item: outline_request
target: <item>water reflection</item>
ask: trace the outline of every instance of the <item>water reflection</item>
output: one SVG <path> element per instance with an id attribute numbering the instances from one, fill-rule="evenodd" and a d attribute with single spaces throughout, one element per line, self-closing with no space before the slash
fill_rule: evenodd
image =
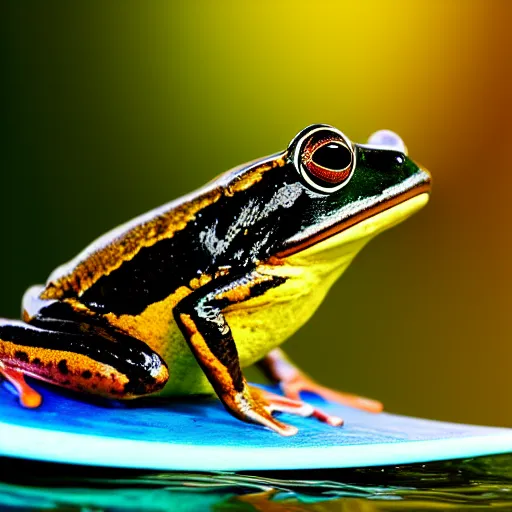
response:
<path id="1" fill-rule="evenodd" d="M 349 511 L 368 512 L 373 511 L 455 509 L 483 510 L 489 507 L 512 510 L 512 454 L 498 456 L 414 465 L 344 470 L 288 471 L 244 474 L 226 473 L 162 473 L 80 467 L 1 459 L 0 510 L 38 510 L 51 509 L 65 511 L 133 510 L 156 511 L 208 510 L 221 511 Z"/>

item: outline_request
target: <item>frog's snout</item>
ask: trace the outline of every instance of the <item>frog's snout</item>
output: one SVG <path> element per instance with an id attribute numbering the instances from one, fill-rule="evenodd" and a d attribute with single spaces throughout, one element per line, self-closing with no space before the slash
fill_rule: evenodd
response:
<path id="1" fill-rule="evenodd" d="M 392 149 L 398 151 L 400 151 L 406 155 L 408 155 L 407 148 L 404 143 L 400 136 L 394 132 L 390 130 L 379 130 L 371 135 L 368 140 L 368 144 L 373 146 L 377 146 L 388 149 Z"/>

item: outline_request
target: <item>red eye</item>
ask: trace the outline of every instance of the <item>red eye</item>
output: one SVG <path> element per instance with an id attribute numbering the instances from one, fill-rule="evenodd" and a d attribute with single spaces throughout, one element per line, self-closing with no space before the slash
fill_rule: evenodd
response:
<path id="1" fill-rule="evenodd" d="M 290 158 L 305 183 L 310 189 L 322 193 L 331 193 L 339 190 L 348 183 L 354 171 L 356 164 L 356 154 L 353 146 L 349 139 L 341 132 L 335 128 L 328 125 L 312 125 L 301 132 L 293 139 L 289 146 Z"/>
<path id="2" fill-rule="evenodd" d="M 329 184 L 337 185 L 346 180 L 350 175 L 353 161 L 352 152 L 341 139 L 335 139 L 332 136 L 315 141 L 313 137 L 306 143 L 302 157 L 302 161 L 307 170 L 316 178 Z"/>

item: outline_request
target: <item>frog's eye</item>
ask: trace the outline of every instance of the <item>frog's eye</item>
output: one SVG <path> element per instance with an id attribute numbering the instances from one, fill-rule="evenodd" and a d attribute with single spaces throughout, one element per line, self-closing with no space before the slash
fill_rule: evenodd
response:
<path id="1" fill-rule="evenodd" d="M 339 131 L 331 127 L 323 126 L 304 130 L 293 149 L 293 160 L 295 166 L 309 186 L 317 191 L 327 193 L 337 191 L 347 184 L 355 167 L 355 154 L 351 142 Z"/>

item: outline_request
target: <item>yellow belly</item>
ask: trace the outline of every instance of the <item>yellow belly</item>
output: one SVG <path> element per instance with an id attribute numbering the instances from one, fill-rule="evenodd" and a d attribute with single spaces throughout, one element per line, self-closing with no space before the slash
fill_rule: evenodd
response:
<path id="1" fill-rule="evenodd" d="M 285 258 L 279 266 L 261 265 L 257 269 L 263 273 L 286 277 L 285 284 L 268 291 L 263 295 L 229 307 L 224 313 L 233 333 L 242 367 L 247 367 L 262 358 L 272 349 L 280 345 L 304 324 L 314 313 L 335 281 L 369 240 L 382 231 L 397 224 L 425 205 L 428 199 L 428 194 L 421 194 L 362 222 L 309 248 Z M 161 395 L 211 394 L 213 390 L 196 361 L 173 318 L 172 311 L 175 304 L 187 293 L 186 289 L 180 289 L 172 296 L 147 308 L 140 317 L 128 317 L 111 318 L 110 321 L 146 342 L 165 359 L 170 371 L 170 378 Z"/>

